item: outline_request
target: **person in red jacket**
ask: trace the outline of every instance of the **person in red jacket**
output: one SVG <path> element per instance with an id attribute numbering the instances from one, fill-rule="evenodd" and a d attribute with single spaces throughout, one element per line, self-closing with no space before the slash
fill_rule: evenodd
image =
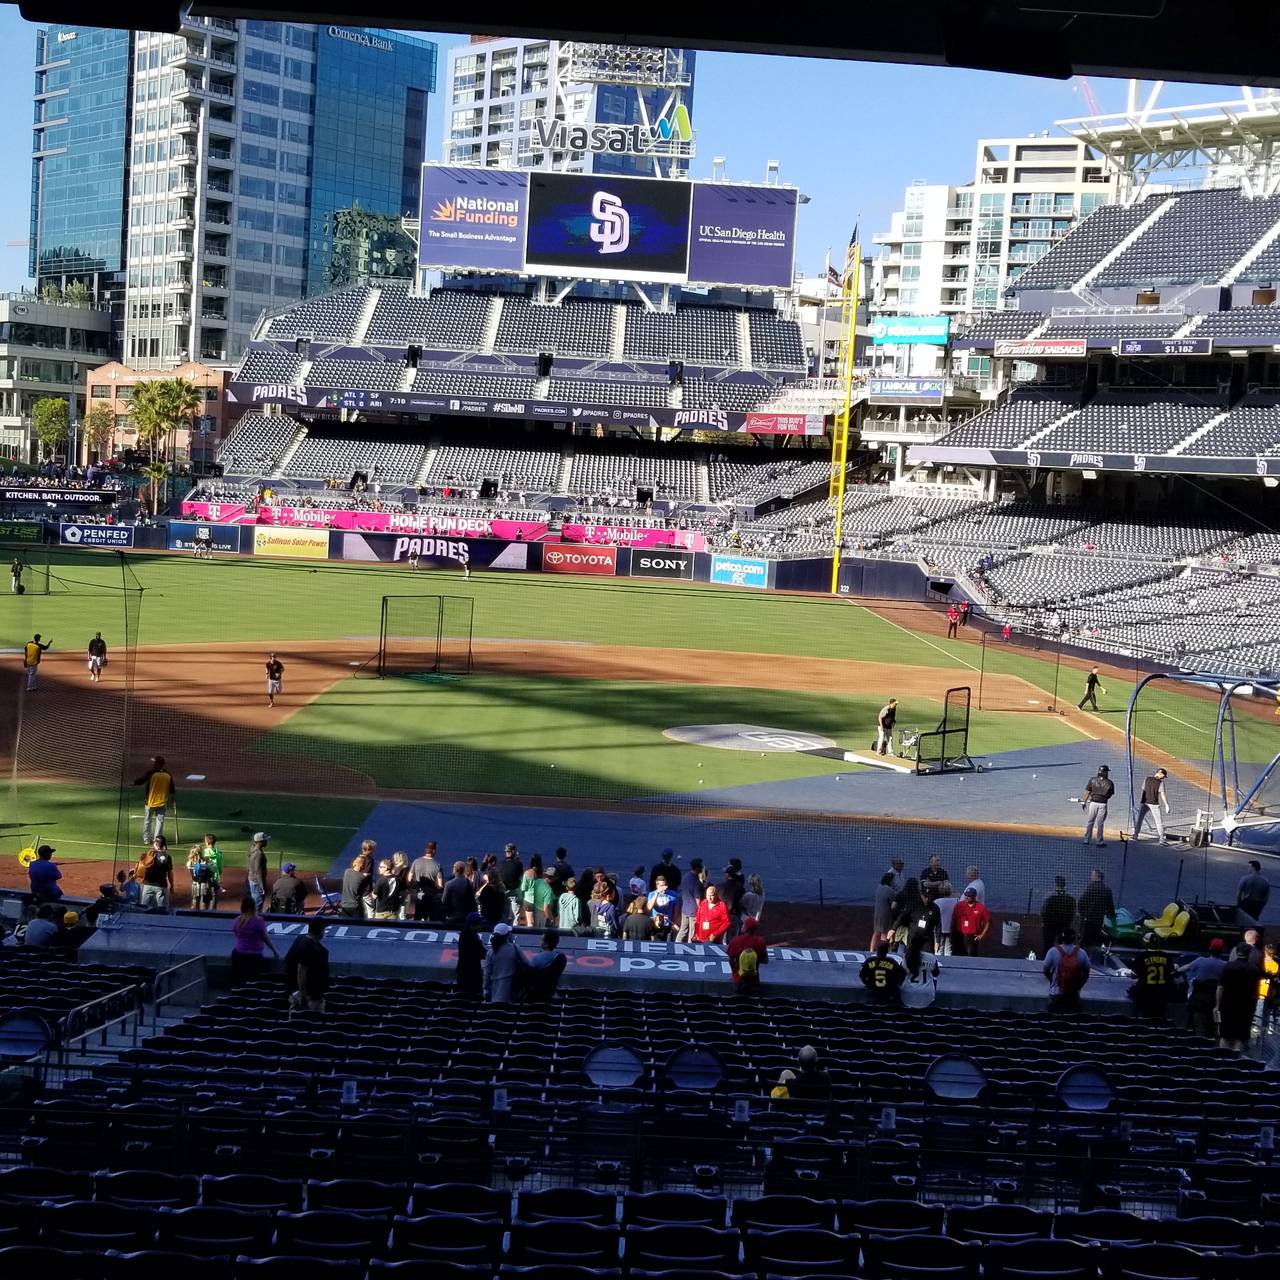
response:
<path id="1" fill-rule="evenodd" d="M 768 963 L 768 951 L 766 942 L 759 932 L 758 921 L 753 917 L 746 917 L 743 921 L 741 932 L 728 943 L 727 955 L 731 968 L 732 980 L 737 991 L 742 994 L 754 994 L 760 992 L 760 967 Z M 754 962 L 742 963 L 742 955 L 748 951 L 754 952 Z"/>
<path id="2" fill-rule="evenodd" d="M 716 886 L 708 884 L 705 896 L 698 907 L 695 921 L 694 940 L 699 943 L 714 943 L 722 941 L 729 928 L 730 922 L 729 912 L 725 903 L 721 901 Z"/>
<path id="3" fill-rule="evenodd" d="M 963 896 L 953 909 L 952 918 L 953 937 L 959 940 L 963 954 L 971 956 L 978 954 L 978 944 L 986 935 L 990 927 L 990 915 L 984 904 L 978 901 L 976 889 L 971 885 L 965 889 Z"/>

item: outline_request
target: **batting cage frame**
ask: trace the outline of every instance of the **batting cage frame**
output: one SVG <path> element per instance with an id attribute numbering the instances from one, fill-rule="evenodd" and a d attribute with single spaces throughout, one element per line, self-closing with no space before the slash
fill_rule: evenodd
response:
<path id="1" fill-rule="evenodd" d="M 1135 686 L 1126 711 L 1125 740 L 1130 830 L 1136 832 L 1139 810 L 1164 806 L 1143 806 L 1143 789 L 1147 767 L 1166 769 L 1163 787 L 1167 808 L 1160 824 L 1168 834 L 1199 847 L 1217 843 L 1248 850 L 1280 854 L 1280 802 L 1271 803 L 1280 782 L 1280 757 L 1265 742 L 1273 728 L 1266 717 L 1257 714 L 1247 705 L 1257 699 L 1280 712 L 1280 683 L 1271 677 L 1261 679 L 1215 673 L 1155 672 L 1142 677 Z M 1157 723 L 1164 732 L 1152 731 Z"/>
<path id="2" fill-rule="evenodd" d="M 1061 671 L 1061 641 L 1057 637 L 1011 629 L 1009 637 L 1005 638 L 1001 630 L 990 625 L 982 627 L 978 676 L 977 709 L 983 711 L 1053 712 L 1059 711 L 1059 690 Z M 1038 661 L 1050 668 L 1035 673 L 1035 680 L 1019 669 L 1028 660 Z M 1035 696 L 1029 696 L 1015 681 L 1025 685 Z"/>
<path id="3" fill-rule="evenodd" d="M 969 772 L 975 769 L 968 747 L 972 690 L 969 685 L 949 688 L 944 695 L 944 715 L 936 730 L 921 732 L 917 737 L 915 745 L 915 771 L 918 776 L 951 772 Z"/>
<path id="4" fill-rule="evenodd" d="M 469 675 L 473 668 L 473 626 L 474 602 L 471 597 L 450 595 L 384 595 L 382 599 L 376 671 L 378 678 L 431 674 L 440 675 Z"/>

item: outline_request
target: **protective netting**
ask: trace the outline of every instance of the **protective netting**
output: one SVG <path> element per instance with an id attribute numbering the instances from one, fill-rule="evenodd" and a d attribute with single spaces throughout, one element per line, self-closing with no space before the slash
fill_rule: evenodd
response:
<path id="1" fill-rule="evenodd" d="M 128 824 L 135 719 L 136 661 L 143 590 L 123 552 L 83 552 L 71 548 L 41 547 L 50 589 L 43 594 L 10 595 L 0 616 L 0 648 L 13 653 L 0 712 L 0 747 L 6 779 L 6 814 L 0 829 L 0 856 L 5 859 L 44 843 L 55 845 L 64 867 L 99 863 L 102 881 L 110 878 L 116 864 L 133 858 L 135 837 Z M 106 647 L 105 661 L 96 672 L 90 662 L 90 643 L 98 634 Z M 31 675 L 24 650 L 39 635 L 40 661 Z"/>
<path id="2" fill-rule="evenodd" d="M 981 633 L 977 690 L 978 710 L 999 712 L 1054 711 L 1058 710 L 1059 684 L 1061 672 L 1061 645 L 1057 639 L 1010 628 L 986 625 Z"/>
<path id="3" fill-rule="evenodd" d="M 935 729 L 920 734 L 917 747 L 917 774 L 966 771 L 975 768 L 969 752 L 971 689 L 966 686 L 946 690 L 943 715 Z"/>
<path id="4" fill-rule="evenodd" d="M 0 562 L 4 567 L 5 582 L 4 586 L 11 594 L 46 595 L 50 589 L 50 577 L 49 568 L 50 548 L 37 544 L 0 542 Z M 14 569 L 16 564 L 18 571 L 15 576 Z"/>
<path id="5" fill-rule="evenodd" d="M 398 595 L 383 597 L 377 670 L 380 676 L 423 674 L 468 674 L 472 665 L 473 602 L 470 598 L 448 595 Z"/>
<path id="6" fill-rule="evenodd" d="M 1126 720 L 1130 764 L 1130 812 L 1135 815 L 1146 784 L 1158 768 L 1165 768 L 1164 791 L 1170 808 L 1163 825 L 1173 835 L 1186 835 L 1195 827 L 1200 814 L 1216 820 L 1243 800 L 1274 756 L 1277 734 L 1271 706 L 1247 681 L 1171 674 L 1146 678 L 1137 685 Z"/>

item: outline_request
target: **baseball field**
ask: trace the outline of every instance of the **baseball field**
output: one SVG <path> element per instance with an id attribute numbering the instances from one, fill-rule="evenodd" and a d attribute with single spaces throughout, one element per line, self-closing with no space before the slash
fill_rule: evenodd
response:
<path id="1" fill-rule="evenodd" d="M 275 856 L 322 875 L 337 868 L 362 834 L 411 851 L 435 837 L 451 857 L 483 853 L 514 837 L 546 853 L 563 842 L 583 861 L 614 863 L 677 843 L 685 854 L 749 842 L 779 877 L 798 859 L 823 859 L 832 877 L 849 871 L 848 849 L 857 844 L 858 873 L 899 849 L 909 858 L 953 845 L 973 822 L 1064 837 L 1077 822 L 1072 796 L 1102 758 L 1120 764 L 1132 672 L 1106 668 L 1100 713 L 1076 711 L 1084 672 L 1031 650 L 981 650 L 975 628 L 946 640 L 945 621 L 927 605 L 768 593 L 693 584 L 411 570 L 400 567 L 131 553 L 129 557 L 53 548 L 48 592 L 0 599 L 0 647 L 7 655 L 0 728 L 7 790 L 0 830 L 0 884 L 22 883 L 16 852 L 38 841 L 55 844 L 69 873 L 96 885 L 109 864 L 131 865 L 139 846 L 141 790 L 132 785 L 154 753 L 166 755 L 179 791 L 166 834 L 184 845 L 207 829 L 237 853 L 254 829 L 272 832 Z M 374 678 L 382 597 L 436 593 L 471 599 L 474 670 L 464 676 Z M 988 768 L 965 778 L 918 778 L 842 758 L 846 750 L 868 755 L 879 707 L 896 696 L 899 728 L 934 729 L 949 687 L 974 688 L 969 749 Z M 1211 756 L 1214 701 L 1171 691 L 1152 695 L 1152 713 L 1169 721 L 1148 754 L 1174 763 Z M 37 631 L 50 642 L 33 694 L 23 690 L 20 646 Z M 112 656 L 101 684 L 89 683 L 84 650 L 100 630 Z M 264 664 L 271 650 L 285 663 L 284 694 L 267 707 Z M 1261 725 L 1242 750 L 1269 760 L 1271 725 Z M 1010 710 L 977 710 L 979 677 L 986 705 Z"/>

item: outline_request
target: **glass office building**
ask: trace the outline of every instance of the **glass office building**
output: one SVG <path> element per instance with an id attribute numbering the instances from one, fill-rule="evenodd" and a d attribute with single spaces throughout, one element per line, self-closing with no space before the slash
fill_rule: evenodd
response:
<path id="1" fill-rule="evenodd" d="M 331 26 L 318 29 L 315 71 L 315 104 L 306 289 L 311 294 L 345 281 L 342 215 L 357 208 L 370 215 L 418 215 L 420 168 L 425 156 L 429 96 L 436 86 L 437 45 L 408 35 Z M 384 266 L 396 259 L 382 257 Z"/>
<path id="2" fill-rule="evenodd" d="M 429 96 L 435 85 L 437 49 L 430 41 L 358 28 L 186 15 L 177 34 L 54 27 L 40 34 L 37 50 L 36 147 L 33 159 L 32 262 L 80 279 L 115 270 L 124 284 L 117 298 L 121 359 L 142 370 L 237 359 L 261 314 L 328 287 L 366 259 L 386 265 L 404 256 L 353 248 L 351 225 L 368 215 L 391 219 L 416 210 L 419 165 L 424 158 Z"/>
<path id="3" fill-rule="evenodd" d="M 38 284 L 64 285 L 70 278 L 86 282 L 97 294 L 105 294 L 124 265 L 125 190 L 131 41 L 129 32 L 57 25 L 37 33 L 34 93 L 30 249 L 29 271 Z"/>

